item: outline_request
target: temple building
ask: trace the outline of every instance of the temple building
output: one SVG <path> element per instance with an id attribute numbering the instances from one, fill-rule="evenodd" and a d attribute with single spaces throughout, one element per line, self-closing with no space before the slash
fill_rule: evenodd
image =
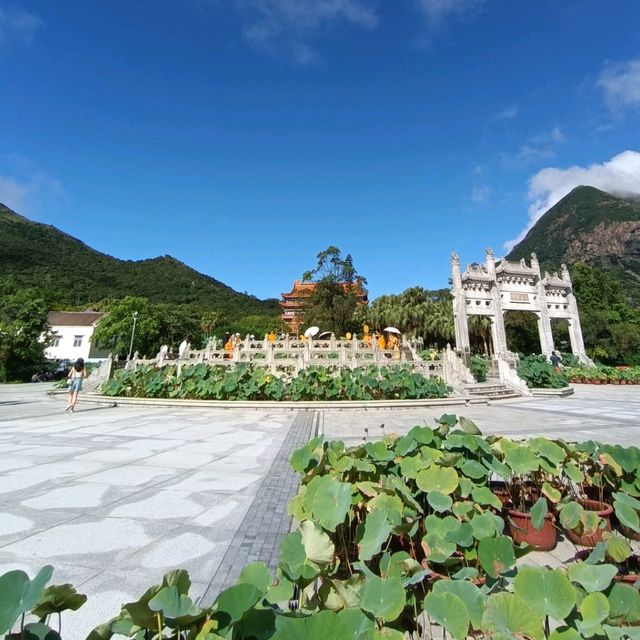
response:
<path id="1" fill-rule="evenodd" d="M 308 297 L 312 294 L 318 284 L 314 282 L 306 282 L 295 280 L 292 289 L 289 293 L 281 293 L 282 299 L 280 303 L 283 310 L 281 316 L 284 331 L 290 334 L 298 335 L 304 323 L 304 308 Z M 342 286 L 345 291 L 353 290 L 356 296 L 358 306 L 364 306 L 368 305 L 368 294 L 366 290 L 359 281 L 352 284 L 343 283 Z"/>

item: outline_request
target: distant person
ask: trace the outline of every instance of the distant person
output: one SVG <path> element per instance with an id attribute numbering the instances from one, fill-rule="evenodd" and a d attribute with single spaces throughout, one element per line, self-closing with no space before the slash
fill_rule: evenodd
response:
<path id="1" fill-rule="evenodd" d="M 551 362 L 555 372 L 559 373 L 561 369 L 561 364 L 562 360 L 561 360 L 560 356 L 557 355 L 555 351 L 552 351 L 550 358 L 549 358 Z"/>
<path id="2" fill-rule="evenodd" d="M 67 377 L 68 378 L 69 390 L 68 405 L 64 411 L 73 413 L 78 397 L 78 395 L 82 388 L 82 384 L 83 380 L 86 376 L 86 371 L 84 361 L 82 358 L 78 358 L 70 370 Z"/>

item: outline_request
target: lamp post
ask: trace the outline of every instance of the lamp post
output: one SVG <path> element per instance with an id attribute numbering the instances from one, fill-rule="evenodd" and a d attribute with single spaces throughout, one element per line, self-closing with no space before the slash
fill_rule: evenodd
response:
<path id="1" fill-rule="evenodd" d="M 132 333 L 131 337 L 130 346 L 127 358 L 127 361 L 130 361 L 132 353 L 134 339 L 136 323 L 138 316 L 138 312 L 134 311 L 132 315 L 133 321 Z"/>

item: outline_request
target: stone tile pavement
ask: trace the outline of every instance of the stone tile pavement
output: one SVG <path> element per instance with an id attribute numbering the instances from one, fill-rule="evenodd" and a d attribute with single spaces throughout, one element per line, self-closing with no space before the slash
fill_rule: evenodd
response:
<path id="1" fill-rule="evenodd" d="M 575 394 L 564 398 L 537 398 L 495 402 L 489 405 L 471 405 L 467 407 L 377 410 L 355 411 L 346 409 L 339 411 L 324 411 L 323 432 L 328 439 L 341 439 L 350 444 L 360 443 L 365 436 L 371 439 L 380 438 L 383 432 L 404 434 L 417 424 L 433 424 L 435 419 L 444 413 L 463 415 L 473 420 L 485 434 L 502 434 L 518 437 L 541 435 L 577 440 L 595 439 L 615 443 L 640 446 L 640 386 L 586 385 L 574 385 Z"/>
<path id="2" fill-rule="evenodd" d="M 4 453 L 0 475 L 0 573 L 20 567 L 32 574 L 45 563 L 55 565 L 54 582 L 71 582 L 90 596 L 90 605 L 64 618 L 65 637 L 81 639 L 96 624 L 115 614 L 121 603 L 137 598 L 169 568 L 186 567 L 193 577 L 193 595 L 211 601 L 219 588 L 231 583 L 244 563 L 259 559 L 273 566 L 282 535 L 291 527 L 285 506 L 297 487 L 297 478 L 287 465 L 291 450 L 303 444 L 317 428 L 328 437 L 359 443 L 367 430 L 370 440 L 388 432 L 406 433 L 414 424 L 431 424 L 442 412 L 460 413 L 474 420 L 485 433 L 503 433 L 522 437 L 539 433 L 575 439 L 593 439 L 639 445 L 640 387 L 576 386 L 576 394 L 568 398 L 523 400 L 480 406 L 423 409 L 292 411 L 197 408 L 111 407 L 79 404 L 76 414 L 63 414 L 64 400 L 45 396 L 48 385 L 33 385 L 0 385 L 0 452 Z M 576 550 L 562 543 L 552 554 L 530 556 L 528 561 L 552 565 L 567 560 Z"/>
<path id="3" fill-rule="evenodd" d="M 288 450 L 311 432 L 302 428 L 298 437 L 288 437 L 295 413 L 274 414 L 259 411 L 91 407 L 80 403 L 75 414 L 65 414 L 63 399 L 44 396 L 45 385 L 0 385 L 0 451 L 4 454 L 0 475 L 0 574 L 19 567 L 32 575 L 45 563 L 55 565 L 54 582 L 71 582 L 89 597 L 90 605 L 64 619 L 65 637 L 83 639 L 92 627 L 114 615 L 122 603 L 137 598 L 166 571 L 180 566 L 188 569 L 194 582 L 193 594 L 198 597 L 206 593 L 235 540 L 251 527 L 256 540 L 269 539 L 269 558 L 277 551 L 276 534 L 289 525 L 284 508 L 270 498 L 269 491 L 285 505 L 298 484 L 294 472 L 288 472 Z M 268 507 L 271 511 L 268 531 L 260 530 L 265 521 L 254 518 Z M 250 525 L 245 518 L 259 493 L 262 497 L 250 512 Z M 262 490 L 264 476 L 275 479 Z M 234 565 L 247 559 L 234 557 Z"/>

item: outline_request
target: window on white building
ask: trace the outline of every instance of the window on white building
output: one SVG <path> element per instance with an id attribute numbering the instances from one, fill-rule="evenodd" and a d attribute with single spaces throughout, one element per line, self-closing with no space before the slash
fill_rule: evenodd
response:
<path id="1" fill-rule="evenodd" d="M 81 335 L 75 335 L 74 338 L 73 347 L 78 347 L 82 346 L 82 340 L 83 336 Z"/>
<path id="2" fill-rule="evenodd" d="M 61 337 L 59 336 L 53 336 L 51 340 L 51 342 L 50 346 L 53 347 L 59 347 L 61 341 Z"/>

